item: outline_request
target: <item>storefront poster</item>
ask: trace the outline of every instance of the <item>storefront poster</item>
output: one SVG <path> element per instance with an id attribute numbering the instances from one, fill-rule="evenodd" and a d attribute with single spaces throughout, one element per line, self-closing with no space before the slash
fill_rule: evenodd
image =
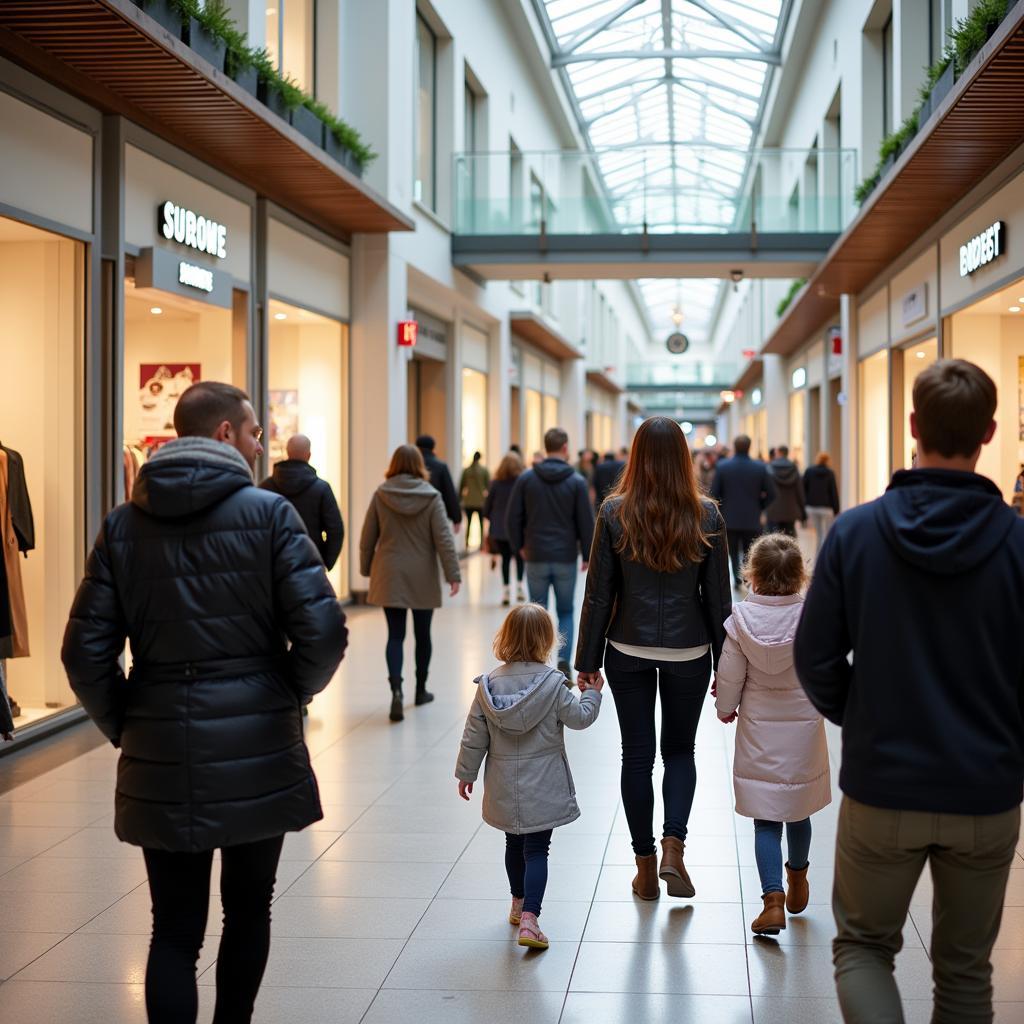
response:
<path id="1" fill-rule="evenodd" d="M 138 404 L 138 424 L 140 436 L 153 439 L 174 436 L 173 414 L 180 396 L 189 386 L 201 380 L 201 363 L 161 363 L 157 364 L 140 364 Z"/>
<path id="2" fill-rule="evenodd" d="M 287 459 L 286 448 L 288 439 L 299 432 L 299 394 L 297 389 L 272 390 L 269 393 L 269 458 L 271 463 Z"/>

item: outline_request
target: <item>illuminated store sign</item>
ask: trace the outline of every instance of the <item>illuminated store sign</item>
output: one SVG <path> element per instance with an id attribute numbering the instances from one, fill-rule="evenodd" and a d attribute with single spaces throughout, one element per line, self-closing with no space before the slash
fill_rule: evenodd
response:
<path id="1" fill-rule="evenodd" d="M 999 221 L 959 247 L 960 277 L 966 277 L 997 258 L 1004 252 L 1006 244 L 1005 222 Z"/>
<path id="2" fill-rule="evenodd" d="M 158 221 L 159 229 L 164 238 L 189 247 L 199 252 L 204 252 L 222 259 L 226 258 L 226 244 L 227 230 L 226 226 L 170 201 L 166 201 L 158 207 Z"/>
<path id="3" fill-rule="evenodd" d="M 191 264 L 185 261 L 180 261 L 178 269 L 178 283 L 210 293 L 214 290 L 214 275 L 212 270 Z"/>

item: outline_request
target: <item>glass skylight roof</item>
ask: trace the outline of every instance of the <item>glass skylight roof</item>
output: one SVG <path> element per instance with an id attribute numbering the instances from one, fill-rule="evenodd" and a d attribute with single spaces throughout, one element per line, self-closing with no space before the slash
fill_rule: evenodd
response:
<path id="1" fill-rule="evenodd" d="M 553 64 L 562 71 L 573 96 L 583 132 L 598 155 L 597 162 L 611 205 L 620 224 L 647 224 L 650 231 L 686 232 L 691 226 L 717 224 L 726 232 L 735 219 L 772 68 L 779 63 L 781 40 L 793 0 L 533 0 L 553 50 Z M 707 336 L 721 281 L 642 281 L 641 285 L 656 327 L 671 326 L 670 309 L 681 293 L 685 330 L 699 340 Z"/>

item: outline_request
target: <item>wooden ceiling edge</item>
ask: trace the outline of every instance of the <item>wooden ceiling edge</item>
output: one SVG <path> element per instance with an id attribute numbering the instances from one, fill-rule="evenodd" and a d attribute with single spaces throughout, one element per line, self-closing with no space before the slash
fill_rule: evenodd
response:
<path id="1" fill-rule="evenodd" d="M 742 372 L 734 384 L 732 390 L 736 390 L 745 391 L 763 376 L 763 360 L 760 354 L 752 358 Z"/>
<path id="2" fill-rule="evenodd" d="M 528 311 L 517 310 L 509 314 L 510 329 L 516 332 L 526 341 L 536 346 L 549 355 L 560 360 L 575 360 L 583 358 L 583 352 L 556 331 L 538 314 Z M 530 334 L 541 336 L 542 340 L 538 340 Z"/>
<path id="3" fill-rule="evenodd" d="M 603 371 L 591 369 L 586 371 L 586 378 L 588 382 L 609 393 L 616 396 L 623 394 L 626 389 L 610 378 Z"/>

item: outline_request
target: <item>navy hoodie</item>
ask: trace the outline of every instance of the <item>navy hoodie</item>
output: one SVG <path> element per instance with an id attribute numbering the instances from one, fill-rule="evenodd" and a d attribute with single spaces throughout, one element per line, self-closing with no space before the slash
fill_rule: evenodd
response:
<path id="1" fill-rule="evenodd" d="M 507 518 L 507 532 L 513 550 L 523 550 L 526 561 L 567 563 L 575 562 L 580 553 L 585 560 L 589 557 L 595 523 L 586 481 L 563 459 L 548 457 L 534 468 L 526 471 L 518 477 L 510 497 Z"/>
<path id="2" fill-rule="evenodd" d="M 795 667 L 808 696 L 823 715 L 843 728 L 841 787 L 851 798 L 876 807 L 961 814 L 996 814 L 1021 804 L 1024 754 L 1024 520 L 1005 504 L 996 485 L 977 474 L 948 470 L 921 469 L 896 473 L 884 497 L 840 515 L 819 556 L 795 643 Z"/>

